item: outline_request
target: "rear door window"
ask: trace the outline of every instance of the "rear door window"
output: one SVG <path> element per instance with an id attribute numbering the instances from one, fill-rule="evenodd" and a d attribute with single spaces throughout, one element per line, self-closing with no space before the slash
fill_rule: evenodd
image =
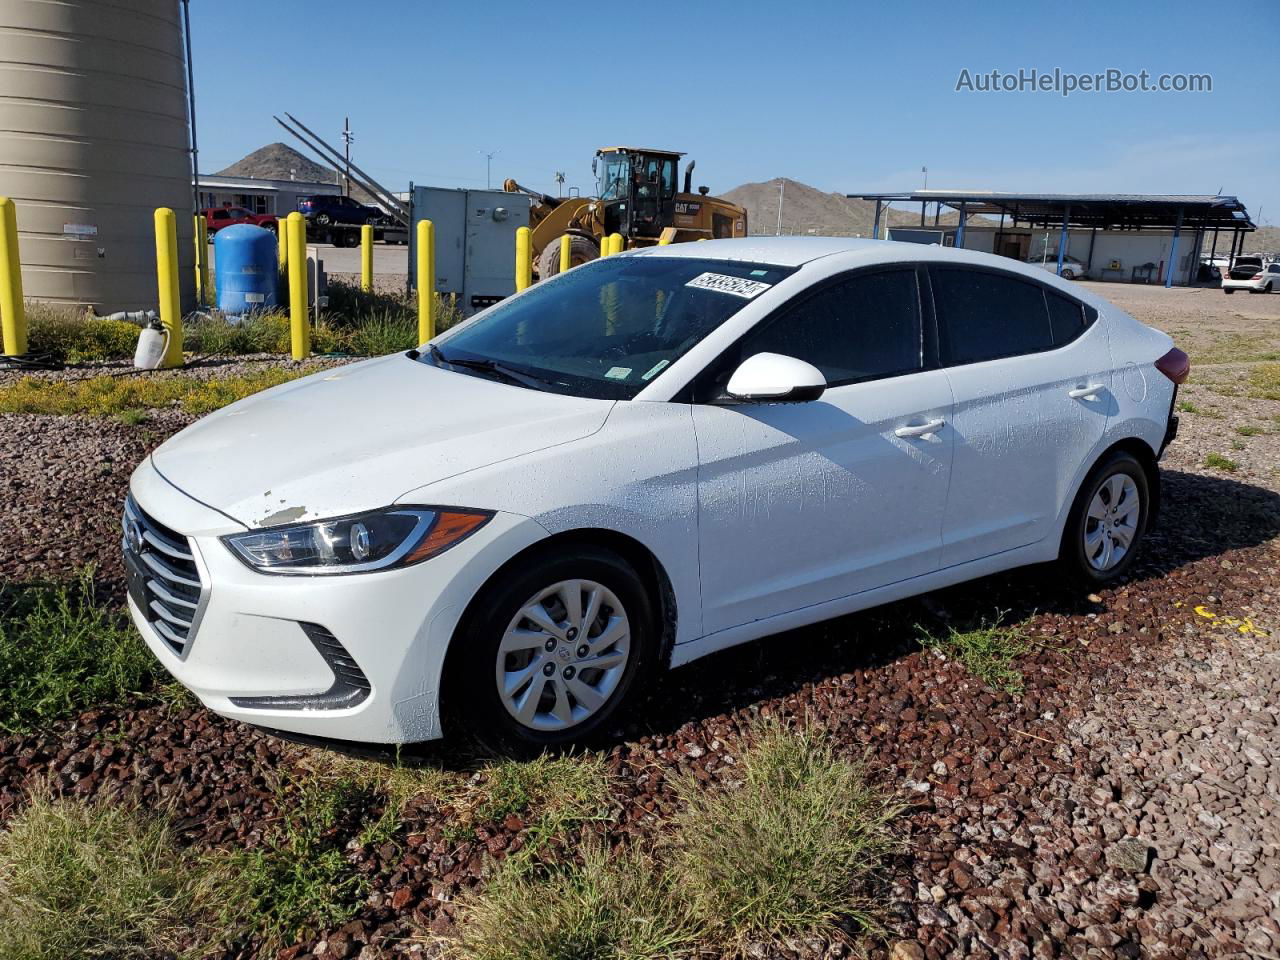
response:
<path id="1" fill-rule="evenodd" d="M 943 360 L 946 365 L 959 365 L 1037 352 L 1054 347 L 1054 338 L 1042 286 L 1007 274 L 952 267 L 939 267 L 931 272 Z"/>

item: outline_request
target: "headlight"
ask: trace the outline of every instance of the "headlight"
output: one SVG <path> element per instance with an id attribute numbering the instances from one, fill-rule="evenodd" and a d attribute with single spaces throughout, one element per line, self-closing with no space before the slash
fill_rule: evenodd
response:
<path id="1" fill-rule="evenodd" d="M 466 538 L 491 518 L 490 512 L 412 507 L 396 507 L 312 523 L 275 527 L 222 538 L 245 564 L 262 573 L 302 575 L 326 575 L 368 572 L 406 566 L 427 560 Z"/>

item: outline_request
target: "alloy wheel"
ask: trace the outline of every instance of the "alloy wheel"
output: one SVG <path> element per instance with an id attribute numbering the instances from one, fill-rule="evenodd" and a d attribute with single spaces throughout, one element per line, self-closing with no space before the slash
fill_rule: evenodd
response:
<path id="1" fill-rule="evenodd" d="M 631 653 L 631 628 L 627 613 L 616 595 L 602 584 L 591 580 L 575 579 L 557 582 L 533 595 L 513 616 L 499 644 L 495 667 L 497 691 L 505 709 L 521 725 L 537 731 L 560 731 L 579 725 L 600 711 L 609 701 L 624 676 Z"/>

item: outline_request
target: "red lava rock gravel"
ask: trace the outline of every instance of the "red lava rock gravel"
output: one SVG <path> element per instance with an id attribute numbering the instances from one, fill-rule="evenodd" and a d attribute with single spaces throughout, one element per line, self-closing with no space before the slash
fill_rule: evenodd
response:
<path id="1" fill-rule="evenodd" d="M 1276 826 L 1280 739 L 1277 735 L 1280 495 L 1261 487 L 1189 472 L 1164 471 L 1165 512 L 1129 582 L 1092 596 L 1064 586 L 1049 571 L 1031 570 L 995 577 L 719 654 L 666 677 L 616 734 L 604 760 L 616 777 L 614 838 L 653 839 L 675 804 L 671 775 L 688 772 L 709 784 L 732 782 L 744 732 L 757 717 L 799 718 L 829 730 L 842 753 L 861 759 L 909 806 L 900 823 L 907 846 L 884 877 L 889 938 L 869 947 L 880 958 L 1275 956 L 1280 945 L 1280 864 Z M 255 844 L 272 811 L 272 786 L 304 750 L 199 710 L 137 704 L 98 708 L 38 734 L 0 738 L 0 820 L 14 811 L 37 776 L 77 795 L 131 787 L 174 804 L 184 836 L 196 844 Z M 142 427 L 76 418 L 0 417 L 0 572 L 7 581 L 64 574 L 95 561 L 106 586 L 119 577 L 117 516 L 128 473 L 150 445 L 185 421 L 169 413 Z M 518 816 L 477 827 L 474 841 L 450 842 L 447 814 L 427 796 L 411 803 L 395 842 L 350 853 L 374 889 L 358 918 L 282 954 L 293 957 L 372 957 L 376 951 L 433 953 L 407 936 L 450 929 L 456 895 L 482 881 L 485 859 L 519 848 L 525 826 Z M 1027 683 L 1021 698 L 991 690 L 941 654 L 919 650 L 915 628 L 987 621 L 1001 613 L 1040 642 L 1019 664 Z M 752 951 L 760 957 L 814 958 L 851 955 L 844 943 L 803 942 Z M 463 762 L 450 748 L 431 747 L 426 756 L 446 765 Z M 1242 633 L 1225 618 L 1252 622 L 1258 633 Z"/>

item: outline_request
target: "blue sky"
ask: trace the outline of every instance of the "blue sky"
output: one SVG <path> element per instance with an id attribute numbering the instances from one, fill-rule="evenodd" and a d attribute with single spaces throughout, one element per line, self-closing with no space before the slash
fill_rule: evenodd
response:
<path id="1" fill-rule="evenodd" d="M 460 2 L 453 0 L 191 0 L 202 171 L 212 173 L 267 142 L 290 139 L 270 118 L 287 110 L 335 142 L 346 114 L 352 118 L 354 161 L 396 190 L 411 181 L 443 186 L 484 186 L 485 152 L 494 151 L 494 185 L 507 176 L 552 192 L 556 170 L 590 193 L 590 160 L 597 146 L 626 143 L 684 150 L 699 163 L 695 180 L 718 190 L 780 176 L 843 192 L 919 188 L 926 165 L 931 187 L 1058 192 L 1224 193 L 1237 194 L 1265 223 L 1280 223 L 1280 31 L 1253 28 L 1275 10 L 1266 4 L 1231 25 L 1225 7 L 1200 3 L 1026 2 L 860 4 L 803 0 L 769 3 L 686 0 L 682 3 Z M 1090 73 L 1108 70 L 1210 74 L 1211 93 L 956 93 L 959 73 L 1017 72 L 1020 68 Z"/>

